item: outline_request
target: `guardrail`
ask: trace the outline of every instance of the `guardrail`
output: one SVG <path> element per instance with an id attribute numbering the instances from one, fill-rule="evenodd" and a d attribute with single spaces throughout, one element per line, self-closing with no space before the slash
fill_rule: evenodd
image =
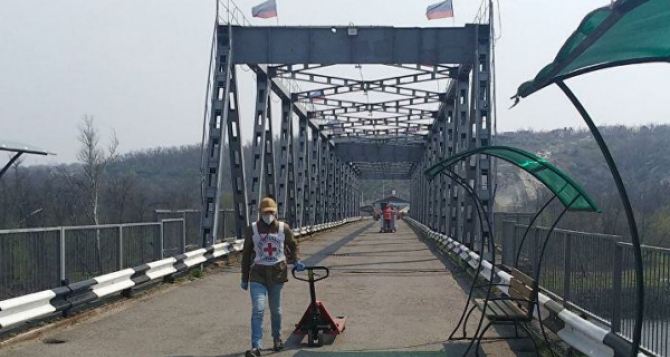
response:
<path id="1" fill-rule="evenodd" d="M 629 356 L 631 343 L 607 328 L 586 319 L 574 312 L 563 306 L 544 293 L 539 293 L 539 307 L 534 312 L 536 318 L 540 318 L 549 327 L 566 343 L 577 350 L 590 356 Z M 410 217 L 406 217 L 405 221 L 427 238 L 433 240 L 443 252 L 449 253 L 469 265 L 473 270 L 479 263 L 480 256 L 456 240 L 434 231 L 428 227 Z M 480 274 L 481 278 L 489 280 L 492 267 L 491 262 L 483 260 Z M 496 269 L 496 276 L 500 283 L 509 283 L 511 276 L 506 272 Z M 508 294 L 506 287 L 501 287 L 500 291 L 504 294 Z M 639 352 L 639 357 L 652 355 Z"/>
<path id="2" fill-rule="evenodd" d="M 633 303 L 636 299 L 633 257 L 633 252 L 629 243 L 621 242 L 621 236 L 556 229 L 550 237 L 542 268 L 542 287 L 547 293 L 564 306 L 585 315 L 628 339 L 632 338 L 634 323 L 634 307 Z M 645 350 L 658 355 L 670 356 L 670 250 L 659 247 L 643 246 L 642 251 L 645 270 L 645 322 L 643 326 L 641 345 Z M 532 227 L 521 252 L 518 268 L 528 274 L 534 275 L 540 244 L 548 232 L 548 227 Z M 514 221 L 503 221 L 500 242 L 503 253 L 502 260 L 504 264 L 514 265 L 513 252 L 517 251 L 521 239 L 528 226 Z"/>
<path id="3" fill-rule="evenodd" d="M 138 265 L 134 267 L 123 269 L 73 283 L 0 301 L 0 330 L 22 323 L 46 317 L 59 312 L 67 313 L 71 308 L 119 293 L 129 293 L 132 289 L 149 282 L 169 278 L 176 274 L 185 272 L 201 264 L 241 251 L 243 247 L 243 239 L 234 241 L 218 243 L 210 247 L 197 249 L 174 256 Z M 338 221 L 293 229 L 296 238 L 339 226 L 360 219 L 359 216 Z"/>

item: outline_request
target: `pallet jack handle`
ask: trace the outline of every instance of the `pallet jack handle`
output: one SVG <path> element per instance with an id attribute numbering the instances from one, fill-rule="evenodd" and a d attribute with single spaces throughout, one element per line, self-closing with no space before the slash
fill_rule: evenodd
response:
<path id="1" fill-rule="evenodd" d="M 295 267 L 293 267 L 292 272 L 293 277 L 298 280 L 307 282 L 311 283 L 319 281 L 325 279 L 329 277 L 329 268 L 322 266 L 308 266 L 304 268 L 307 273 L 308 279 L 298 277 L 296 274 L 297 271 Z M 314 273 L 314 271 L 325 271 L 325 275 L 319 275 Z"/>

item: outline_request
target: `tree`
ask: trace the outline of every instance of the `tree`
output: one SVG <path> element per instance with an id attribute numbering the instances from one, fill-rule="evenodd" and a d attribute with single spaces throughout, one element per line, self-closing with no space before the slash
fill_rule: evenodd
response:
<path id="1" fill-rule="evenodd" d="M 82 165 L 83 177 L 83 186 L 88 206 L 90 218 L 95 225 L 99 225 L 99 199 L 101 187 L 106 167 L 117 158 L 117 150 L 119 142 L 114 132 L 106 153 L 100 146 L 100 135 L 97 129 L 94 125 L 94 117 L 85 114 L 79 129 L 79 140 L 81 147 L 78 153 L 77 157 Z"/>
<path id="2" fill-rule="evenodd" d="M 106 167 L 117 158 L 117 149 L 119 143 L 115 133 L 113 134 L 106 153 L 100 146 L 100 136 L 98 131 L 94 125 L 94 120 L 92 116 L 84 115 L 82 122 L 79 128 L 79 139 L 81 146 L 80 150 L 77 156 L 82 165 L 83 179 L 82 185 L 87 206 L 87 213 L 95 225 L 99 225 L 99 197 Z M 102 272 L 100 231 L 96 229 L 96 247 L 95 247 L 97 267 L 99 272 Z"/>

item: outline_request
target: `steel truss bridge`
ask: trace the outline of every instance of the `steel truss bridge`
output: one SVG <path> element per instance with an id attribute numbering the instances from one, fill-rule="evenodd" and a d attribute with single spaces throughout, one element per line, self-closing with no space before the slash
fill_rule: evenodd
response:
<path id="1" fill-rule="evenodd" d="M 667 281 L 670 250 L 654 247 L 643 247 L 651 269 L 654 309 L 662 318 L 646 327 L 642 353 L 636 355 L 635 334 L 627 303 L 633 300 L 631 269 L 632 246 L 618 237 L 555 229 L 559 219 L 580 197 L 572 198 L 550 229 L 532 225 L 535 219 L 553 198 L 530 221 L 492 213 L 496 172 L 492 157 L 504 158 L 504 153 L 483 153 L 505 148 L 494 146 L 495 102 L 492 93 L 492 32 L 489 24 L 469 24 L 462 27 L 407 28 L 358 26 L 280 27 L 250 26 L 228 9 L 228 22 L 218 18 L 213 37 L 205 119 L 202 192 L 202 210 L 168 212 L 156 222 L 92 226 L 32 228 L 0 231 L 0 257 L 13 257 L 15 249 L 38 261 L 35 276 L 13 279 L 22 269 L 0 263 L 0 286 L 12 286 L 17 292 L 0 301 L 0 333 L 23 323 L 37 321 L 120 293 L 126 296 L 154 281 L 174 282 L 175 277 L 214 261 L 240 253 L 244 229 L 255 219 L 262 196 L 276 197 L 280 218 L 288 222 L 299 240 L 319 231 L 329 245 L 311 249 L 310 263 L 356 258 L 360 266 L 395 264 L 373 254 L 382 253 L 400 258 L 413 254 L 422 259 L 400 261 L 420 272 L 442 272 L 428 261 L 437 262 L 418 236 L 466 267 L 475 277 L 489 280 L 488 288 L 498 285 L 500 294 L 512 297 L 511 287 L 522 280 L 518 269 L 507 271 L 499 267 L 521 261 L 537 278 L 524 286 L 535 291 L 535 305 L 525 313 L 542 328 L 545 324 L 569 347 L 593 356 L 666 355 L 670 344 L 659 335 L 670 332 L 668 316 L 666 287 L 654 283 Z M 367 234 L 377 230 L 374 224 L 360 219 L 361 180 L 406 180 L 410 189 L 410 213 L 392 239 L 399 250 L 390 250 Z M 240 68 L 247 67 L 255 76 L 253 115 L 243 117 Z M 229 174 L 234 208 L 223 217 L 224 172 Z M 109 259 L 91 258 L 85 247 L 104 240 Z M 372 256 L 356 256 L 357 250 L 333 254 L 355 240 L 367 246 Z M 426 174 L 457 157 L 447 173 L 429 181 Z M 552 233 L 562 236 L 551 243 L 551 260 L 543 269 L 539 267 Z M 540 252 L 537 238 L 525 252 L 521 248 L 532 227 L 532 237 L 547 236 Z M 239 318 L 240 300 L 230 299 L 227 304 L 230 321 Z M 272 97 L 279 97 L 280 127 L 273 128 Z M 172 311 L 157 304 L 144 310 L 143 322 L 152 321 L 151 311 Z M 382 295 L 421 294 L 428 292 L 393 288 Z M 454 303 L 459 299 L 433 291 L 437 297 L 424 300 Z M 191 321 L 177 313 L 156 323 Z M 478 279 L 474 279 L 457 330 L 463 319 Z M 236 237 L 222 240 L 223 220 Z M 433 309 L 416 321 L 436 320 Z M 538 284 L 540 273 L 549 273 L 554 279 Z M 178 326 L 178 330 L 200 334 L 200 328 Z M 245 138 L 251 138 L 251 155 L 245 155 Z M 238 276 L 226 275 L 231 287 L 239 283 Z M 114 323 L 102 322 L 100 329 L 116 330 Z M 242 135 L 245 122 L 253 125 L 251 134 Z M 491 223 L 497 221 L 497 237 L 494 241 Z M 447 295 L 458 291 L 453 279 Z M 99 266 L 90 268 L 87 260 L 97 260 Z M 488 312 L 485 301 L 479 324 Z M 239 348 L 230 337 L 226 347 Z M 445 328 L 440 320 L 431 331 Z M 208 289 L 199 298 L 212 298 Z M 526 152 L 537 163 L 544 160 Z M 459 307 L 447 306 L 450 314 Z M 238 324 L 229 326 L 234 335 Z M 134 341 L 133 332 L 124 341 Z"/>
<path id="2" fill-rule="evenodd" d="M 411 181 L 411 215 L 439 231 L 461 237 L 468 244 L 488 234 L 477 225 L 472 201 L 447 178 L 427 182 L 422 172 L 429 166 L 456 153 L 492 144 L 490 30 L 487 24 L 469 24 L 463 27 L 433 28 L 357 27 L 257 27 L 222 24 L 216 29 L 211 81 L 211 98 L 207 139 L 206 178 L 204 183 L 203 238 L 205 245 L 210 245 L 219 224 L 216 213 L 220 205 L 223 170 L 230 170 L 238 238 L 256 213 L 261 196 L 270 195 L 277 198 L 280 216 L 296 227 L 326 223 L 357 215 L 360 204 L 360 179 L 398 179 Z M 240 129 L 238 78 L 238 66 L 248 66 L 256 75 L 256 100 L 253 121 L 251 162 L 244 162 Z M 480 156 L 456 170 L 476 191 L 490 216 L 492 207 L 491 190 L 494 173 L 490 157 Z M 275 152 L 275 139 L 271 116 L 271 92 L 281 99 L 281 126 L 279 130 L 279 152 Z M 372 65 L 383 68 L 380 75 L 374 78 L 341 75 L 342 66 L 358 68 Z M 231 167 L 221 167 L 226 150 L 230 156 Z M 306 89 L 296 89 L 299 82 Z"/>

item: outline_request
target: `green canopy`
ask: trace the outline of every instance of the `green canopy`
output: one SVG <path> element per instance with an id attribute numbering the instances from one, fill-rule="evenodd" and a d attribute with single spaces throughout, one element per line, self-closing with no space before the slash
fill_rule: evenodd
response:
<path id="1" fill-rule="evenodd" d="M 620 0 L 611 5 L 594 10 L 584 18 L 575 32 L 570 36 L 557 55 L 553 62 L 543 68 L 533 80 L 523 83 L 518 89 L 516 98 L 525 97 L 560 79 L 564 79 L 599 69 L 635 63 L 670 61 L 670 0 Z"/>
<path id="2" fill-rule="evenodd" d="M 474 155 L 481 154 L 493 156 L 511 163 L 534 176 L 556 195 L 563 205 L 572 211 L 581 211 L 600 212 L 597 206 L 581 187 L 574 182 L 568 175 L 554 166 L 546 160 L 526 151 L 516 148 L 501 146 L 487 146 L 459 153 L 436 164 L 425 171 L 425 175 L 431 179 L 460 161 Z"/>

